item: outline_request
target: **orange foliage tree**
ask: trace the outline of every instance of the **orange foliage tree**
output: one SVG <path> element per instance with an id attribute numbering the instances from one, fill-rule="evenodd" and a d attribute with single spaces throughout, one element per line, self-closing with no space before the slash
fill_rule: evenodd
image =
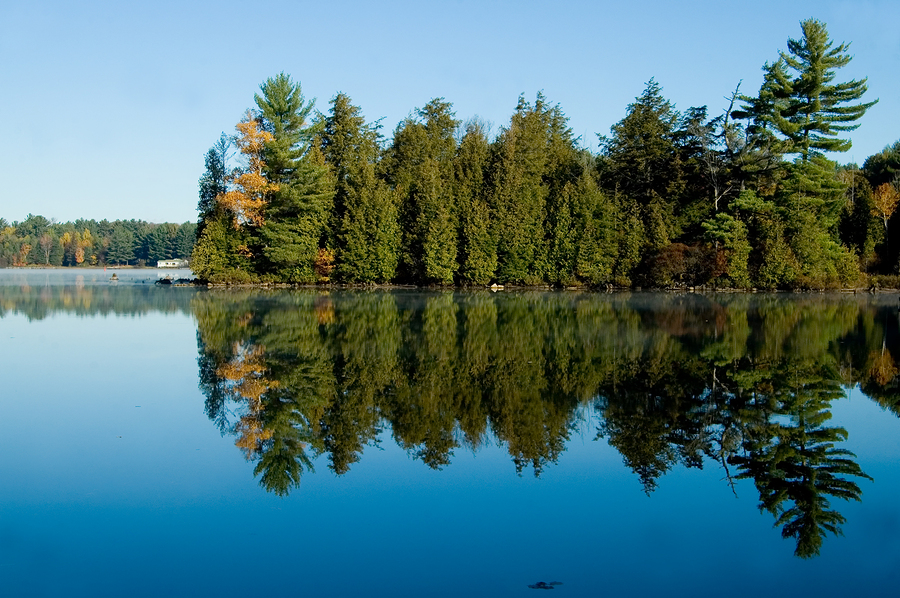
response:
<path id="1" fill-rule="evenodd" d="M 243 120 L 235 126 L 240 133 L 235 142 L 237 147 L 247 160 L 247 167 L 237 171 L 227 179 L 233 188 L 217 196 L 216 201 L 235 216 L 234 223 L 235 228 L 240 228 L 247 223 L 260 227 L 264 221 L 264 210 L 267 194 L 277 190 L 278 186 L 268 181 L 263 173 L 265 166 L 262 156 L 265 144 L 273 140 L 272 134 L 259 128 L 259 122 L 249 109 Z"/>

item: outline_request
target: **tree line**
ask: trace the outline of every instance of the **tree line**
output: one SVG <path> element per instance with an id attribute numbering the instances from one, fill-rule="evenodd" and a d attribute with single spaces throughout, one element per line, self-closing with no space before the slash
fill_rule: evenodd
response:
<path id="1" fill-rule="evenodd" d="M 764 80 L 757 94 L 744 95 L 738 84 L 724 113 L 711 116 L 705 106 L 678 111 L 652 79 L 592 153 L 573 135 L 563 110 L 539 93 L 532 102 L 521 97 L 509 122 L 494 135 L 478 118 L 462 123 L 444 98 L 434 99 L 399 123 L 389 141 L 381 136 L 380 122 L 368 122 L 346 94 L 337 93 L 327 114 L 317 114 L 297 83 L 284 73 L 266 80 L 233 136 L 223 135 L 205 156 L 206 170 L 200 180 L 198 237 L 193 266 L 198 277 L 212 282 L 403 283 L 423 285 L 694 286 L 797 288 L 861 284 L 867 274 L 895 274 L 900 245 L 889 241 L 900 222 L 893 217 L 900 194 L 900 140 L 858 166 L 835 162 L 826 156 L 851 147 L 843 134 L 854 129 L 875 100 L 863 101 L 867 79 L 841 82 L 836 75 L 850 60 L 847 45 L 831 42 L 825 24 L 812 18 L 801 23 L 802 35 L 763 67 Z"/>
<path id="2" fill-rule="evenodd" d="M 57 266 L 147 265 L 155 266 L 158 260 L 175 259 L 190 260 L 196 236 L 196 224 L 189 222 L 181 224 L 164 223 L 158 224 L 135 220 L 102 221 L 79 219 L 73 222 L 58 223 L 39 215 L 30 214 L 21 222 L 8 222 L 0 217 L 0 267 L 18 267 L 32 265 Z"/>

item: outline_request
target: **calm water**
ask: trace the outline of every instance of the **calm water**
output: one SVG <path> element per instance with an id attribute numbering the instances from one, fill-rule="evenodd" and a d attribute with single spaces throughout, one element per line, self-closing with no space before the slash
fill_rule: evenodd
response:
<path id="1" fill-rule="evenodd" d="M 895 596 L 900 577 L 900 332 L 896 295 L 717 295 L 391 292 L 219 291 L 154 285 L 156 270 L 118 271 L 118 283 L 101 270 L 0 271 L 0 596 L 246 596 L 531 596 L 537 582 L 563 582 L 552 589 L 558 596 L 769 596 L 840 595 Z"/>

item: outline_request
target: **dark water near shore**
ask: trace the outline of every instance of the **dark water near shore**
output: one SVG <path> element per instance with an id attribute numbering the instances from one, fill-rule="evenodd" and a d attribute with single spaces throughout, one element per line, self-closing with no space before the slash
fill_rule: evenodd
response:
<path id="1" fill-rule="evenodd" d="M 900 329 L 896 295 L 717 295 L 441 292 L 214 291 L 155 286 L 156 270 L 119 271 L 117 284 L 102 270 L 0 271 L 0 596 L 296 595 L 300 596 L 528 596 L 537 582 L 559 581 L 551 596 L 839 595 L 894 596 L 900 580 Z"/>

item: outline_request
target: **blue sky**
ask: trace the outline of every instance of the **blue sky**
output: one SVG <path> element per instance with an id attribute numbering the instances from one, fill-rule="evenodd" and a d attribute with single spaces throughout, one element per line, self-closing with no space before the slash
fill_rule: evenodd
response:
<path id="1" fill-rule="evenodd" d="M 370 2 L 156 2 L 140 4 L 117 2 L 7 2 L 0 3 L 0 111 L 7 120 L 0 146 L 0 215 L 13 222 L 33 213 L 60 220 L 137 218 L 154 222 L 196 220 L 197 180 L 203 172 L 203 156 L 222 131 L 231 133 L 263 80 L 282 71 L 290 74 L 323 112 L 336 92 L 346 92 L 369 120 L 381 119 L 388 136 L 401 119 L 436 96 L 448 99 L 462 121 L 477 115 L 499 128 L 507 122 L 521 93 L 531 100 L 539 89 L 568 116 L 574 133 L 596 148 L 596 133 L 607 133 L 652 76 L 679 110 L 702 104 L 719 114 L 739 80 L 745 93 L 756 93 L 761 81 L 761 66 L 800 34 L 799 21 L 813 16 L 827 23 L 833 41 L 851 42 L 852 63 L 840 71 L 839 80 L 869 77 L 868 99 L 881 99 L 852 135 L 854 149 L 835 158 L 862 163 L 867 156 L 900 139 L 900 27 L 900 3 L 893 1 L 640 2 L 505 2 L 450 0 L 438 3 L 392 1 Z"/>

